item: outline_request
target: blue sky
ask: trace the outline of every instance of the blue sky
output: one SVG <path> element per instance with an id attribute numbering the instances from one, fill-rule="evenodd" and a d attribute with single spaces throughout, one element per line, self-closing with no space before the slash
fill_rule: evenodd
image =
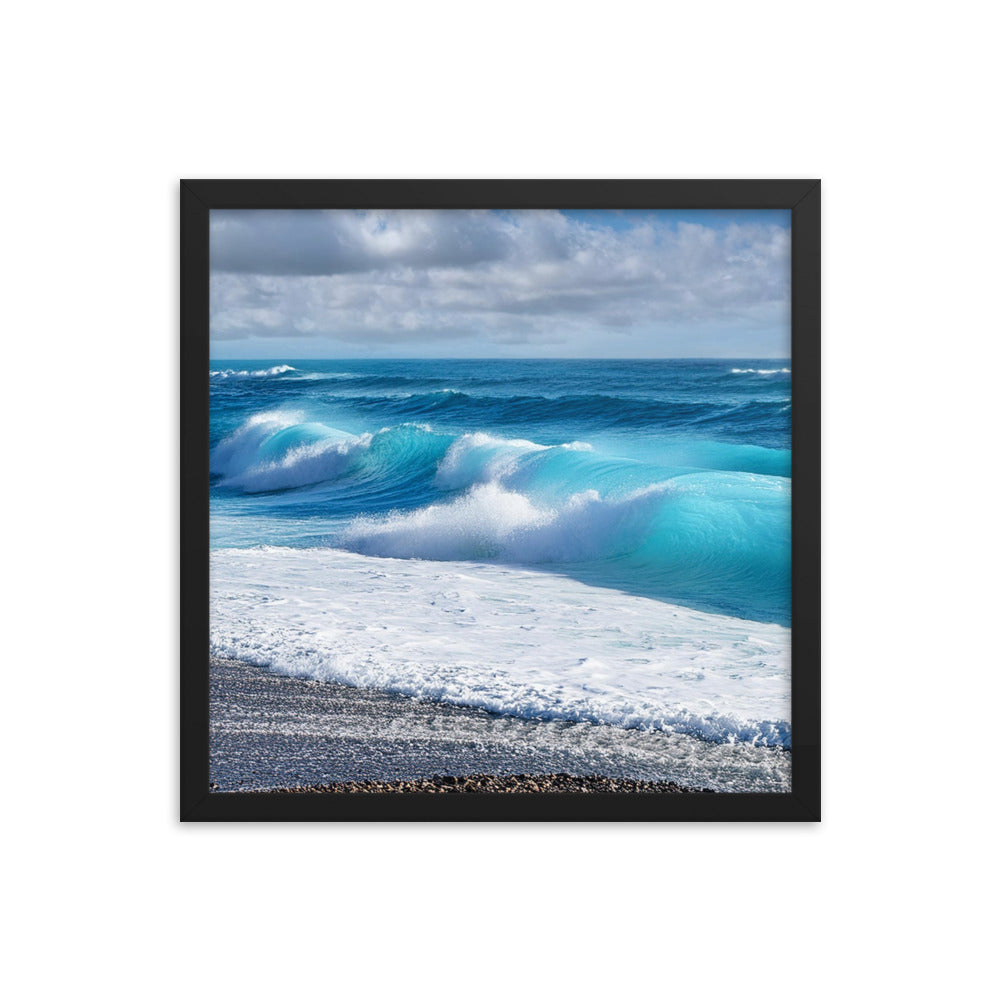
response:
<path id="1" fill-rule="evenodd" d="M 239 211 L 211 212 L 211 356 L 220 359 L 395 357 L 726 357 L 788 358 L 790 349 L 790 213 L 786 211 L 428 211 Z"/>

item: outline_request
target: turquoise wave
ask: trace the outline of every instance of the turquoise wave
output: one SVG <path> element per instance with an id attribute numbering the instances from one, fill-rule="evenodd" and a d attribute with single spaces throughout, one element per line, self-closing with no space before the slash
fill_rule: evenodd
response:
<path id="1" fill-rule="evenodd" d="M 254 414 L 216 444 L 210 459 L 215 503 L 244 510 L 268 510 L 267 543 L 326 544 L 369 555 L 440 560 L 477 560 L 543 567 L 607 587 L 668 599 L 744 617 L 787 623 L 789 603 L 790 454 L 785 450 L 707 440 L 688 440 L 615 449 L 581 440 L 544 444 L 530 439 L 436 429 L 431 424 L 405 423 L 357 434 L 283 409 Z"/>

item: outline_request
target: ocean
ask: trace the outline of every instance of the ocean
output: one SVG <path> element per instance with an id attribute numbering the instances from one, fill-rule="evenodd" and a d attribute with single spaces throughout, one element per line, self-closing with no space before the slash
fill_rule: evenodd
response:
<path id="1" fill-rule="evenodd" d="M 367 686 L 529 718 L 560 719 L 678 734 L 707 743 L 790 748 L 791 482 L 790 361 L 770 360 L 431 360 L 307 361 L 271 360 L 210 362 L 212 651 L 296 676 Z"/>

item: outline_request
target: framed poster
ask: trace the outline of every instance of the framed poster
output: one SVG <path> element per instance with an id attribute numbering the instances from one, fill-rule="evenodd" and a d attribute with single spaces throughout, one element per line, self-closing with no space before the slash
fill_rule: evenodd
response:
<path id="1" fill-rule="evenodd" d="M 186 820 L 819 820 L 820 187 L 809 181 L 184 181 L 181 185 L 182 568 L 181 817 Z"/>

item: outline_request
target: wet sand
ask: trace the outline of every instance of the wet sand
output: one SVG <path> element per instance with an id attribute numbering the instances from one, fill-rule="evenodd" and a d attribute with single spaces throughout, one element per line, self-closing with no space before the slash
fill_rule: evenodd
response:
<path id="1" fill-rule="evenodd" d="M 329 790 L 342 783 L 377 783 L 424 782 L 423 787 L 401 787 L 395 790 L 475 790 L 475 784 L 502 779 L 508 790 L 525 790 L 528 782 L 559 782 L 563 787 L 538 790 L 587 790 L 574 780 L 673 783 L 674 788 L 723 791 L 788 791 L 791 755 L 781 750 L 712 744 L 689 737 L 575 722 L 531 720 L 490 714 L 484 710 L 418 700 L 386 692 L 288 677 L 243 662 L 212 658 L 210 670 L 210 780 L 214 791 L 285 789 Z M 381 791 L 389 788 L 356 785 L 342 790 Z M 450 779 L 469 779 L 458 788 Z"/>

